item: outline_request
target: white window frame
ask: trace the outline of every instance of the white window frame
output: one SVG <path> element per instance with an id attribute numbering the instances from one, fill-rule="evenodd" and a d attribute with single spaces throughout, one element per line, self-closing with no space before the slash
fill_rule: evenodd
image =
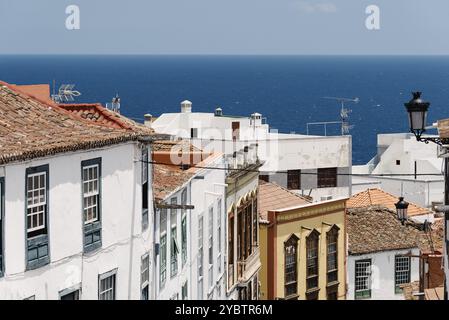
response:
<path id="1" fill-rule="evenodd" d="M 204 238 L 204 222 L 203 215 L 198 216 L 198 259 L 197 263 L 198 271 L 198 300 L 202 300 L 203 299 L 204 291 L 204 286 L 203 282 L 204 274 L 204 252 L 203 248 L 204 242 L 203 236 Z"/>
<path id="2" fill-rule="evenodd" d="M 141 292 L 142 292 L 144 288 L 148 286 L 149 289 L 150 266 L 150 258 L 148 253 L 146 254 L 144 254 L 141 258 Z M 144 261 L 148 261 L 147 263 Z"/>
<path id="3" fill-rule="evenodd" d="M 397 255 L 395 257 L 394 271 L 395 277 L 395 294 L 399 293 L 398 288 L 403 284 L 410 283 L 411 279 L 411 259 L 409 256 Z M 404 264 L 404 261 L 406 261 L 406 264 Z M 406 266 L 406 268 L 403 267 Z"/>
<path id="4" fill-rule="evenodd" d="M 177 275 L 178 271 L 178 262 L 179 246 L 177 240 L 177 226 L 172 224 L 171 231 L 170 254 L 170 267 L 171 265 L 170 272 L 170 276 L 173 277 Z"/>
<path id="5" fill-rule="evenodd" d="M 28 227 L 28 221 L 27 224 L 27 232 L 31 232 L 39 230 L 45 229 L 46 225 L 46 217 L 47 197 L 48 199 L 47 190 L 47 171 L 41 171 L 27 175 L 27 180 L 31 178 L 33 183 L 32 184 L 32 189 L 29 189 L 31 184 L 27 182 L 27 188 L 26 193 L 27 197 L 26 201 L 27 203 L 27 222 L 29 217 L 31 217 L 31 222 L 33 225 L 33 217 L 37 215 L 37 225 L 32 227 Z M 43 186 L 39 185 L 37 189 L 34 189 L 34 178 L 43 176 Z M 42 201 L 34 202 L 35 198 L 33 194 L 30 198 L 29 194 L 37 192 L 38 194 L 36 198 L 39 200 L 40 196 L 40 191 L 43 191 L 43 197 Z M 39 216 L 42 215 L 42 224 L 39 223 Z M 30 209 L 32 211 L 36 208 L 38 211 L 30 213 Z M 42 209 L 38 210 L 39 207 L 42 207 Z M 30 205 L 30 200 L 33 202 Z"/>
<path id="6" fill-rule="evenodd" d="M 82 167 L 82 175 L 83 179 L 82 183 L 83 203 L 83 212 L 84 224 L 89 224 L 95 222 L 99 220 L 99 204 L 100 200 L 99 198 L 100 192 L 99 187 L 100 189 L 100 168 L 99 164 L 95 164 Z M 96 169 L 97 177 L 95 178 L 89 179 L 89 169 Z M 91 219 L 87 219 L 88 215 L 87 214 L 87 210 L 95 208 L 94 214 L 93 214 Z M 85 206 L 84 203 L 90 198 L 95 200 L 95 204 Z M 86 183 L 89 187 L 90 182 L 92 185 L 92 191 L 85 192 L 84 187 Z M 87 180 L 84 180 L 84 174 L 87 169 Z M 96 190 L 94 190 L 93 186 L 96 184 L 93 182 L 97 182 Z"/>
<path id="7" fill-rule="evenodd" d="M 187 260 L 187 249 L 188 251 L 187 239 L 188 235 L 187 230 L 187 214 L 185 213 L 182 214 L 181 225 L 181 246 L 182 264 L 183 266 L 186 264 Z M 185 230 L 183 230 L 184 228 L 185 226 Z M 183 235 L 184 233 L 184 237 Z"/>
<path id="8" fill-rule="evenodd" d="M 181 292 L 181 296 L 182 300 L 188 300 L 188 280 L 185 280 L 183 284 L 182 285 Z"/>
<path id="9" fill-rule="evenodd" d="M 372 282 L 371 275 L 372 263 L 371 259 L 363 259 L 361 260 L 355 261 L 354 275 L 355 277 L 354 286 L 354 290 L 356 298 L 357 298 L 357 292 L 371 291 Z M 359 285 L 359 283 L 365 283 L 366 281 L 367 286 L 362 288 Z M 357 280 L 362 279 L 361 282 Z M 363 265 L 361 266 L 357 267 L 359 266 L 357 265 Z M 370 295 L 371 297 L 371 292 Z"/>
<path id="10" fill-rule="evenodd" d="M 222 245 L 222 200 L 220 197 L 217 202 L 217 253 L 217 269 L 219 275 L 222 271 L 221 261 Z"/>
<path id="11" fill-rule="evenodd" d="M 117 269 L 115 269 L 108 272 L 99 275 L 98 288 L 98 299 L 101 300 L 116 300 L 117 298 L 116 294 L 117 292 L 116 287 L 117 289 Z M 112 286 L 103 291 L 101 291 L 101 285 L 102 281 L 104 281 L 108 279 L 109 278 L 111 278 L 112 282 Z M 102 299 L 102 297 L 106 297 L 104 296 L 110 292 L 112 292 L 113 299 Z"/>
<path id="12" fill-rule="evenodd" d="M 167 276 L 167 232 L 163 231 L 160 236 L 160 255 L 159 253 L 160 259 L 160 270 L 159 274 L 160 282 L 160 288 L 163 288 L 165 284 Z M 164 250 L 161 249 L 164 248 Z"/>
<path id="13" fill-rule="evenodd" d="M 59 300 L 61 300 L 63 296 L 64 296 L 68 295 L 77 291 L 79 292 L 78 295 L 78 300 L 81 300 L 81 283 L 79 283 L 75 285 L 68 288 L 64 289 L 59 292 Z"/>

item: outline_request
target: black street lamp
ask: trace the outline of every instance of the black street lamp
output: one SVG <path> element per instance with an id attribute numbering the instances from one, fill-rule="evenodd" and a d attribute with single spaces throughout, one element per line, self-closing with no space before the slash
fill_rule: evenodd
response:
<path id="1" fill-rule="evenodd" d="M 417 141 L 421 141 L 426 143 L 433 142 L 437 144 L 441 147 L 444 146 L 448 151 L 449 147 L 449 138 L 442 138 L 438 136 L 429 136 L 423 137 L 422 135 L 426 130 L 426 126 L 427 114 L 430 103 L 424 102 L 421 98 L 421 92 L 412 92 L 413 99 L 404 104 L 409 115 L 410 130 L 416 137 Z M 444 202 L 445 206 L 449 206 L 449 157 L 444 157 L 444 177 L 445 183 Z M 449 253 L 449 212 L 445 212 L 445 227 L 446 257 Z M 444 299 L 448 301 L 448 284 L 446 280 L 447 276 L 446 274 L 444 289 Z M 396 209 L 399 203 L 400 201 L 396 205 Z"/>
<path id="2" fill-rule="evenodd" d="M 426 143 L 433 142 L 441 146 L 442 145 L 449 144 L 449 139 L 443 139 L 437 136 L 429 136 L 423 137 L 422 134 L 426 131 L 427 121 L 427 114 L 430 103 L 428 102 L 424 102 L 421 98 L 421 92 L 412 92 L 413 98 L 408 102 L 404 104 L 409 115 L 409 120 L 410 130 L 416 137 L 417 141 L 421 141 Z"/>
<path id="3" fill-rule="evenodd" d="M 402 224 L 403 226 L 406 220 L 407 222 L 408 216 L 408 209 L 409 203 L 405 201 L 403 197 L 399 197 L 399 201 L 396 203 L 395 204 L 397 215 L 399 220 L 400 220 Z"/>

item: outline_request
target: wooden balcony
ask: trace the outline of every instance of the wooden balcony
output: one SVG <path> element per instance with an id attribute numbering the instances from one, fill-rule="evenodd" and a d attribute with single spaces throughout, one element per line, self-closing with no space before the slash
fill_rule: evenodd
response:
<path id="1" fill-rule="evenodd" d="M 241 283 L 245 283 L 249 281 L 260 268 L 261 264 L 260 259 L 260 251 L 259 247 L 255 247 L 253 252 L 252 253 L 249 257 L 242 261 L 238 261 L 237 264 L 237 269 L 238 281 Z"/>

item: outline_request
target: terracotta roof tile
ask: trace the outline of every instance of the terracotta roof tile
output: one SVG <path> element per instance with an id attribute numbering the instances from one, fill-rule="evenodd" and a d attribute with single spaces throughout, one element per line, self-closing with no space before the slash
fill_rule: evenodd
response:
<path id="1" fill-rule="evenodd" d="M 155 131 L 126 117 L 118 113 L 108 109 L 98 103 L 94 103 L 90 104 L 85 103 L 83 104 L 58 104 L 59 107 L 83 119 L 88 120 L 96 124 L 108 127 L 138 131 L 147 134 L 151 134 Z"/>
<path id="2" fill-rule="evenodd" d="M 161 202 L 168 196 L 187 182 L 194 176 L 194 172 L 190 170 L 183 170 L 177 166 L 155 164 L 153 166 L 154 173 L 153 188 L 154 196 L 157 202 Z"/>
<path id="3" fill-rule="evenodd" d="M 371 207 L 351 209 L 347 209 L 347 230 L 349 242 L 348 245 L 348 250 L 350 254 L 360 254 L 391 250 L 414 248 L 418 247 L 421 235 L 419 231 L 414 227 L 408 224 L 403 226 L 396 216 L 395 212 L 386 208 L 376 207 Z"/>
<path id="4" fill-rule="evenodd" d="M 347 208 L 357 208 L 370 206 L 375 205 L 379 205 L 384 206 L 392 210 L 395 210 L 395 205 L 398 201 L 398 197 L 377 188 L 371 188 L 353 195 L 347 202 Z M 412 203 L 409 203 L 408 212 L 408 216 L 414 216 L 426 214 L 432 213 L 430 209 L 424 208 Z"/>
<path id="5" fill-rule="evenodd" d="M 281 209 L 310 203 L 311 202 L 301 196 L 282 187 L 274 183 L 268 182 L 260 181 L 259 185 L 258 206 L 259 211 L 259 215 L 262 220 L 267 220 L 267 215 L 268 211 Z"/>
<path id="6" fill-rule="evenodd" d="M 175 150 L 172 148 L 176 147 L 176 152 L 181 151 L 200 152 L 201 150 L 193 145 L 187 140 L 169 141 L 171 140 L 157 140 L 153 142 L 153 149 L 151 149 L 155 152 L 162 151 L 171 151 Z"/>
<path id="7" fill-rule="evenodd" d="M 66 111 L 56 106 L 31 97 L 15 89 L 4 82 L 0 82 L 0 164 L 4 164 L 9 162 L 46 156 L 57 153 L 86 149 L 90 149 L 137 139 L 143 135 L 139 132 L 96 125 L 91 124 L 72 115 Z"/>

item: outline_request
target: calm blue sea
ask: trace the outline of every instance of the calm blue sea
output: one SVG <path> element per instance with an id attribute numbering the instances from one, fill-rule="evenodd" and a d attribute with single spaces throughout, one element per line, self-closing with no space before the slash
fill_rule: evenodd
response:
<path id="1" fill-rule="evenodd" d="M 376 152 L 376 133 L 403 132 L 407 130 L 407 120 L 403 103 L 409 100 L 411 90 L 423 90 L 423 98 L 431 102 L 429 117 L 431 121 L 449 116 L 449 57 L 392 57 L 323 56 L 319 57 L 299 56 L 0 56 L 0 79 L 12 83 L 22 84 L 43 83 L 74 83 L 82 95 L 77 102 L 108 102 L 118 92 L 122 100 L 122 113 L 133 118 L 142 118 L 144 113 L 158 115 L 164 112 L 178 112 L 180 100 L 188 99 L 192 101 L 194 111 L 205 111 L 212 112 L 217 105 L 221 106 L 226 114 L 247 115 L 256 111 L 266 116 L 271 126 L 282 132 L 306 133 L 307 122 L 339 121 L 340 106 L 336 101 L 326 100 L 322 96 L 359 97 L 360 103 L 350 105 L 353 110 L 350 119 L 354 127 L 351 131 L 353 138 L 353 163 L 358 164 L 367 162 Z M 327 134 L 339 134 L 339 127 L 330 126 Z M 316 127 L 309 133 L 322 134 L 323 128 Z"/>

